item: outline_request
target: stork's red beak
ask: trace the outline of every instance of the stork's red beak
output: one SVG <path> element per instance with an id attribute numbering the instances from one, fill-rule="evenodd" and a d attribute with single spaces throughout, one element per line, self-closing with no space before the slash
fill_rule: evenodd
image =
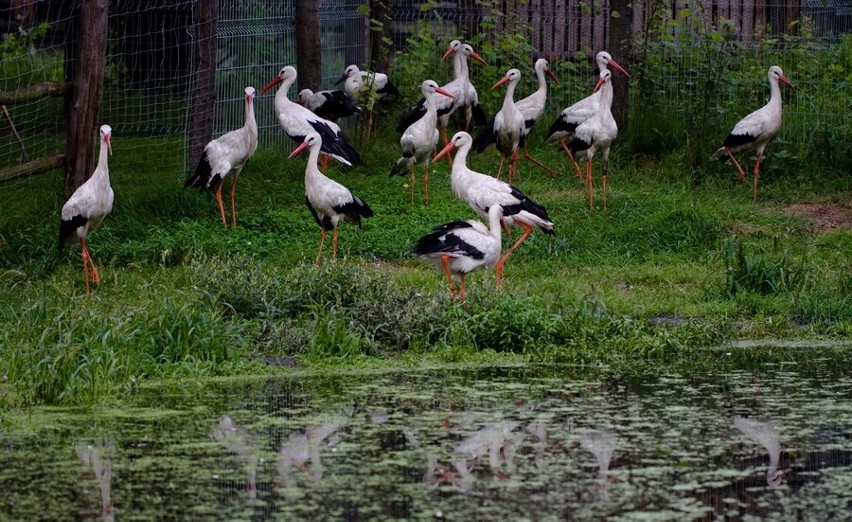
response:
<path id="1" fill-rule="evenodd" d="M 611 59 L 609 61 L 609 65 L 610 65 L 617 70 L 623 74 L 628 77 L 630 77 L 626 70 L 621 67 L 615 60 Z"/>
<path id="2" fill-rule="evenodd" d="M 108 134 L 104 136 L 104 140 L 108 148 L 108 149 L 110 156 L 112 155 L 111 142 L 111 135 Z"/>
<path id="3" fill-rule="evenodd" d="M 433 159 L 433 163 L 434 162 L 441 158 L 452 151 L 455 147 L 456 147 L 454 142 L 450 141 Z"/>
<path id="4" fill-rule="evenodd" d="M 308 148 L 308 143 L 306 142 L 302 142 L 288 157 L 288 158 L 292 158 Z"/>
<path id="5" fill-rule="evenodd" d="M 451 98 L 455 99 L 455 96 L 441 87 L 438 87 L 435 91 L 435 92 Z"/>
<path id="6" fill-rule="evenodd" d="M 449 47 L 442 56 L 441 61 L 443 61 L 448 58 L 452 53 L 453 55 L 454 49 L 451 47 Z"/>
<path id="7" fill-rule="evenodd" d="M 549 68 L 544 72 L 557 84 L 559 84 L 559 81 L 557 77 L 553 71 Z"/>
<path id="8" fill-rule="evenodd" d="M 487 65 L 487 62 L 478 54 L 475 51 L 471 53 L 471 57 L 477 61 L 484 65 Z"/>
<path id="9" fill-rule="evenodd" d="M 779 77 L 779 81 L 788 87 L 794 90 L 794 91 L 798 90 L 793 86 L 793 84 L 783 75 Z"/>
<path id="10" fill-rule="evenodd" d="M 600 88 L 605 82 L 604 78 L 600 78 L 597 83 L 593 91 L 593 92 L 597 92 Z"/>
<path id="11" fill-rule="evenodd" d="M 505 76 L 502 78 L 492 86 L 491 90 L 492 90 L 505 84 L 510 81 L 508 76 Z"/>
<path id="12" fill-rule="evenodd" d="M 276 85 L 282 82 L 282 78 L 279 76 L 277 76 L 269 82 L 261 91 L 261 94 L 263 94 L 270 89 Z"/>

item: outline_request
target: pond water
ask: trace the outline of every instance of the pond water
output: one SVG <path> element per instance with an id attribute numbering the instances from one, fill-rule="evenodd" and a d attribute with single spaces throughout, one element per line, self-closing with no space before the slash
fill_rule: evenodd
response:
<path id="1" fill-rule="evenodd" d="M 673 375 L 626 379 L 585 376 L 565 367 L 506 367 L 226 381 L 175 389 L 146 389 L 135 395 L 132 404 L 119 411 L 78 412 L 39 410 L 30 433 L 0 433 L 0 520 L 382 520 L 395 519 L 498 520 L 651 519 L 656 520 L 845 519 L 852 510 L 852 380 L 849 376 L 804 375 L 783 371 L 694 376 Z"/>

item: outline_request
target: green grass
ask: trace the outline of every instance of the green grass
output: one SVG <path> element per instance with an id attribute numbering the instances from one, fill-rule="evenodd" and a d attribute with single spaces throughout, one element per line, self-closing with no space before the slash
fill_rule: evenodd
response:
<path id="1" fill-rule="evenodd" d="M 450 299 L 443 275 L 408 254 L 409 246 L 438 223 L 475 216 L 451 194 L 446 163 L 437 164 L 430 179 L 432 206 L 409 205 L 407 179 L 387 175 L 399 151 L 394 134 L 381 132 L 370 144 L 359 146 L 366 163 L 346 171 L 333 166 L 328 173 L 370 203 L 376 215 L 359 228 L 341 225 L 339 258 L 313 266 L 320 232 L 304 205 L 304 159 L 287 160 L 285 151 L 262 147 L 244 171 L 237 191 L 239 228 L 224 231 L 210 195 L 182 189 L 182 143 L 174 140 L 114 139 L 110 168 L 116 201 L 113 213 L 90 239 L 90 247 L 104 284 L 86 298 L 78 247 L 56 252 L 57 225 L 64 194 L 56 173 L 0 186 L 0 198 L 9 204 L 0 218 L 0 378 L 0 405 L 92 403 L 115 399 L 150 379 L 185 379 L 275 372 L 258 359 L 292 356 L 308 367 L 432 364 L 439 362 L 549 361 L 604 367 L 623 373 L 773 360 L 779 355 L 738 354 L 723 362 L 708 348 L 729 339 L 843 338 L 852 333 L 852 288 L 848 252 L 852 251 L 852 233 L 846 229 L 816 234 L 806 221 L 783 212 L 794 201 L 844 202 L 852 196 L 848 180 L 816 173 L 776 172 L 770 155 L 756 205 L 752 203 L 750 187 L 733 186 L 734 170 L 710 165 L 701 185 L 694 187 L 680 149 L 659 159 L 642 159 L 617 149 L 611 159 L 608 210 L 588 211 L 584 192 L 567 159 L 555 149 L 539 147 L 530 152 L 561 172 L 555 179 L 523 162 L 517 186 L 547 207 L 557 228 L 553 239 L 536 232 L 507 265 L 502 291 L 495 290 L 493 272 L 478 271 L 469 277 L 467 302 Z M 491 150 L 469 158 L 472 168 L 495 173 L 498 154 Z M 791 350 L 780 355 L 784 360 L 812 357 Z"/>

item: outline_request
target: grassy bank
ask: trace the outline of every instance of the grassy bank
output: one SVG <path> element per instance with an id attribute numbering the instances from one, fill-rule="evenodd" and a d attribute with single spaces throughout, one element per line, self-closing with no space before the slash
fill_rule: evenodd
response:
<path id="1" fill-rule="evenodd" d="M 750 187 L 733 185 L 735 169 L 711 164 L 697 187 L 679 152 L 660 160 L 637 161 L 618 149 L 611 160 L 607 212 L 587 210 L 585 194 L 566 158 L 555 149 L 535 148 L 530 152 L 561 172 L 553 179 L 529 163 L 521 163 L 518 187 L 547 207 L 557 231 L 553 240 L 537 232 L 512 258 L 506 269 L 502 291 L 495 290 L 493 272 L 476 272 L 469 277 L 467 303 L 448 298 L 444 277 L 407 253 L 411 244 L 437 224 L 474 215 L 450 193 L 447 163 L 439 163 L 430 179 L 432 206 L 409 205 L 407 179 L 387 176 L 398 153 L 395 134 L 381 134 L 370 144 L 360 146 L 365 163 L 347 171 L 332 166 L 329 174 L 368 202 L 377 214 L 360 229 L 342 225 L 339 259 L 313 267 L 320 232 L 304 205 L 304 159 L 286 159 L 287 150 L 261 149 L 242 174 L 237 192 L 239 228 L 223 231 L 212 197 L 182 188 L 181 142 L 158 142 L 155 155 L 145 154 L 149 141 L 114 138 L 110 168 L 117 201 L 112 214 L 89 242 L 103 285 L 86 299 L 78 247 L 57 253 L 55 243 L 63 192 L 55 174 L 0 186 L 5 212 L 0 217 L 0 262 L 4 268 L 0 297 L 0 405 L 98 402 L 120 395 L 145 380 L 279 372 L 278 366 L 371 365 L 485 361 L 548 361 L 603 366 L 620 373 L 672 368 L 842 358 L 843 349 L 811 354 L 800 350 L 738 351 L 723 359 L 707 348 L 731 339 L 846 338 L 852 333 L 852 233 L 842 226 L 829 230 L 790 209 L 792 204 L 811 203 L 843 213 L 852 194 L 847 177 L 783 170 L 781 158 L 766 161 L 757 205 L 752 203 Z M 496 173 L 497 153 L 491 150 L 470 159 L 473 169 Z"/>

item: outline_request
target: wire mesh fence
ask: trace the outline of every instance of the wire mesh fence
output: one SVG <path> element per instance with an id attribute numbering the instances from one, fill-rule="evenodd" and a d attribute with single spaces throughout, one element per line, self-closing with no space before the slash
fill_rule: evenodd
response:
<path id="1" fill-rule="evenodd" d="M 785 103 L 790 115 L 817 119 L 825 126 L 846 117 L 836 100 L 850 94 L 846 83 L 834 81 L 852 68 L 850 54 L 838 54 L 836 68 L 819 75 L 799 76 L 830 46 L 852 30 L 852 0 L 789 0 L 785 2 L 746 0 L 670 1 L 644 0 L 623 13 L 611 0 L 447 0 L 442 2 L 398 1 L 393 11 L 389 47 L 399 65 L 415 39 L 430 40 L 435 51 L 421 69 L 441 83 L 451 80 L 450 64 L 439 62 L 440 52 L 453 37 L 471 40 L 495 57 L 495 67 L 516 66 L 528 72 L 519 91 L 522 96 L 533 89 L 532 61 L 539 56 L 547 57 L 561 73 L 562 85 L 553 88 L 545 119 L 552 118 L 564 107 L 589 90 L 596 79 L 592 59 L 594 53 L 611 45 L 613 24 L 628 23 L 633 44 L 630 57 L 617 57 L 623 63 L 639 62 L 649 47 L 656 53 L 654 86 L 674 106 L 691 101 L 700 70 L 695 63 L 702 57 L 698 43 L 710 33 L 721 35 L 721 44 L 765 67 L 777 62 L 808 95 L 798 95 Z M 110 4 L 108 56 L 100 120 L 112 124 L 116 137 L 157 138 L 135 141 L 133 147 L 148 154 L 158 154 L 158 147 L 176 147 L 187 137 L 189 110 L 195 85 L 194 45 L 197 37 L 196 0 L 159 0 L 155 2 L 112 0 Z M 218 135 L 243 124 L 242 91 L 247 84 L 260 88 L 284 65 L 296 63 L 293 1 L 253 0 L 238 2 L 220 1 L 217 34 L 218 47 L 214 133 Z M 0 0 L 0 31 L 3 35 L 0 87 L 6 94 L 44 81 L 67 82 L 67 61 L 73 57 L 74 25 L 71 15 L 81 1 L 41 0 Z M 64 150 L 65 105 L 61 96 L 6 105 L 0 128 L 0 169 Z M 301 67 L 321 66 L 322 88 L 330 88 L 347 64 L 367 65 L 370 23 L 358 0 L 319 2 L 322 62 Z M 273 115 L 271 95 L 258 98 L 257 115 L 263 145 L 291 147 Z M 737 105 L 757 107 L 765 100 L 764 73 L 755 68 L 751 80 L 734 95 Z M 415 97 L 421 78 L 408 78 L 409 70 L 394 68 L 390 74 Z M 475 84 L 488 86 L 497 79 L 472 66 L 471 74 Z M 733 101 L 720 100 L 720 110 L 731 110 Z"/>

